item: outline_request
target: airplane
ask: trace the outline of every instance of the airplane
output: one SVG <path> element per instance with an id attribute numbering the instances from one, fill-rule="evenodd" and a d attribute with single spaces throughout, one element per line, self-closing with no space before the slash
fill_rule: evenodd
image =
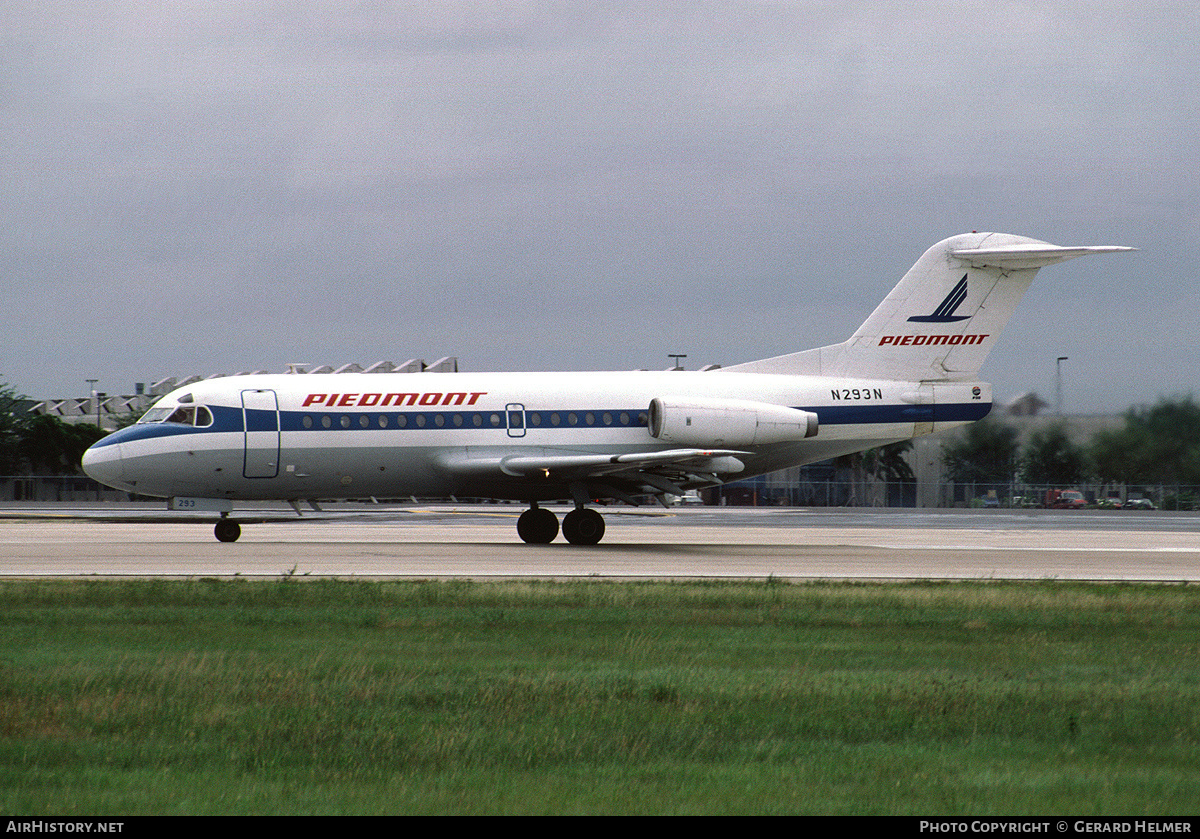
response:
<path id="1" fill-rule="evenodd" d="M 169 509 L 217 513 L 215 536 L 222 542 L 237 541 L 242 529 L 231 515 L 234 501 L 284 500 L 300 513 L 300 501 L 381 497 L 470 497 L 516 500 L 530 505 L 517 519 L 518 536 L 528 544 L 550 544 L 561 531 L 556 514 L 538 504 L 570 498 L 575 506 L 561 521 L 562 536 L 573 545 L 596 545 L 606 532 L 604 518 L 589 503 L 617 501 L 634 505 L 798 465 L 807 464 L 968 424 L 987 416 L 992 406 L 991 386 L 976 376 L 1039 268 L 1084 255 L 1135 250 L 1117 246 L 1065 247 L 1011 234 L 972 233 L 950 237 L 928 249 L 852 336 L 842 343 L 705 371 L 435 373 L 255 374 L 205 380 L 180 387 L 159 399 L 138 422 L 100 439 L 82 456 L 85 473 L 103 484 L 133 493 L 169 498 Z"/>

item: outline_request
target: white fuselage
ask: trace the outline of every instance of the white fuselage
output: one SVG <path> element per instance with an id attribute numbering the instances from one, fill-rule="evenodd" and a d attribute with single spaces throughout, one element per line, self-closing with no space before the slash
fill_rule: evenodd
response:
<path id="1" fill-rule="evenodd" d="M 536 481 L 501 468 L 461 468 L 462 462 L 489 464 L 507 456 L 542 457 L 551 465 L 566 457 L 675 450 L 678 444 L 651 437 L 646 414 L 651 401 L 740 400 L 809 411 L 818 418 L 815 435 L 759 445 L 748 439 L 706 438 L 700 427 L 690 445 L 736 452 L 740 468 L 714 481 L 693 475 L 686 486 L 703 486 L 809 463 L 971 422 L 985 416 L 992 405 L 989 385 L 973 382 L 913 382 L 717 371 L 684 371 L 257 375 L 210 379 L 182 387 L 162 398 L 146 420 L 104 438 L 86 454 L 85 469 L 100 481 L 138 494 L 252 500 L 463 496 L 543 500 L 568 497 L 569 476 L 547 467 Z M 171 409 L 184 409 L 170 422 Z"/>

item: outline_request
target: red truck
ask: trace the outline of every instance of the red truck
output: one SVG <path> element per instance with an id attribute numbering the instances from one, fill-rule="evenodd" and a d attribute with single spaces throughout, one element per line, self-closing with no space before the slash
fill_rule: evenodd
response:
<path id="1" fill-rule="evenodd" d="M 1046 492 L 1044 504 L 1047 508 L 1058 509 L 1084 509 L 1087 505 L 1086 500 L 1080 490 L 1065 490 L 1051 489 Z"/>

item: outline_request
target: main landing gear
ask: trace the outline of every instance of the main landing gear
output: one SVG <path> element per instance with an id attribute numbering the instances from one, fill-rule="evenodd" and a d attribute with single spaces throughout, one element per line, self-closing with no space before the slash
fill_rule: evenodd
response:
<path id="1" fill-rule="evenodd" d="M 564 537 L 570 544 L 585 545 L 594 545 L 600 542 L 605 532 L 605 523 L 601 514 L 591 508 L 578 507 L 564 516 L 561 529 Z M 524 542 L 534 544 L 549 544 L 559 533 L 559 524 L 554 512 L 538 507 L 535 502 L 530 509 L 521 514 L 517 523 L 518 534 Z"/>

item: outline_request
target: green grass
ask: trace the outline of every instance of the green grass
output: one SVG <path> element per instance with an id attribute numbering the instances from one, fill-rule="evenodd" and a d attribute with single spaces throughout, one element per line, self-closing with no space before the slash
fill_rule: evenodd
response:
<path id="1" fill-rule="evenodd" d="M 724 813 L 1165 815 L 1193 813 L 1200 796 L 1200 611 L 1195 587 L 1039 583 L 869 584 L 534 582 L 345 582 L 281 578 L 277 581 L 0 582 L 0 810 L 9 814 L 394 813 Z"/>

